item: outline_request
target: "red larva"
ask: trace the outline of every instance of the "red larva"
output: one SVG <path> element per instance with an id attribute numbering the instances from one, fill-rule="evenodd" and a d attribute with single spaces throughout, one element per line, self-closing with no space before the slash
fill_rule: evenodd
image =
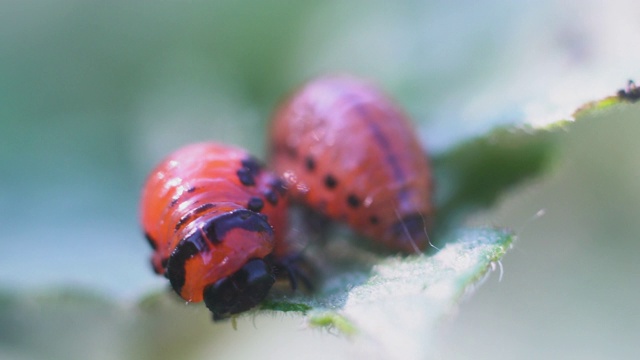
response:
<path id="1" fill-rule="evenodd" d="M 166 275 L 174 290 L 184 299 L 191 302 L 204 301 L 217 320 L 244 311 L 258 304 L 265 297 L 275 280 L 274 268 L 285 267 L 281 263 L 289 256 L 290 250 L 284 240 L 286 209 L 282 182 L 264 168 L 244 150 L 212 143 L 199 143 L 182 148 L 170 155 L 153 170 L 144 187 L 141 206 L 141 216 L 145 234 L 154 251 L 152 262 L 155 272 Z"/>
<path id="2" fill-rule="evenodd" d="M 391 248 L 410 253 L 423 250 L 428 243 L 425 224 L 433 213 L 431 202 L 432 181 L 428 161 L 407 117 L 384 94 L 365 82 L 351 77 L 324 77 L 309 82 L 284 101 L 273 117 L 270 136 L 272 166 L 284 179 L 291 197 L 333 219 L 344 221 L 357 231 Z"/>

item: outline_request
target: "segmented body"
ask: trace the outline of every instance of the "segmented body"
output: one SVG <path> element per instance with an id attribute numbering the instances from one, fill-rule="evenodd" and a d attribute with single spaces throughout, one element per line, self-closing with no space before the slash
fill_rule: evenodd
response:
<path id="1" fill-rule="evenodd" d="M 411 252 L 423 250 L 428 242 L 425 226 L 433 212 L 431 203 L 432 181 L 427 158 L 406 115 L 381 92 L 366 82 L 350 77 L 323 77 L 310 82 L 291 95 L 275 113 L 270 131 L 272 164 L 277 173 L 285 179 L 291 197 L 327 216 L 347 223 L 357 231 L 393 249 Z"/>
<path id="2" fill-rule="evenodd" d="M 155 271 L 168 277 L 174 290 L 185 300 L 197 302 L 203 300 L 203 292 L 206 287 L 234 274 L 251 259 L 281 259 L 289 252 L 284 239 L 286 212 L 282 182 L 275 176 L 262 168 L 260 164 L 244 150 L 212 143 L 199 143 L 182 148 L 170 155 L 153 170 L 144 187 L 141 206 L 142 222 L 147 239 L 154 250 L 152 264 Z"/>

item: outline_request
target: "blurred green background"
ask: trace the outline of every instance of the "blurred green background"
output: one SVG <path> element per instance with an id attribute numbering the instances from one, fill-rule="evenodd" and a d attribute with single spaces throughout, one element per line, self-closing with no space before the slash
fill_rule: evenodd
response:
<path id="1" fill-rule="evenodd" d="M 307 78 L 327 72 L 349 72 L 375 80 L 412 114 L 428 152 L 441 154 L 459 141 L 481 134 L 498 124 L 542 123 L 563 117 L 582 103 L 614 92 L 633 76 L 639 79 L 640 49 L 634 46 L 639 30 L 640 5 L 626 0 L 569 2 L 492 0 L 484 2 L 410 1 L 213 1 L 5 1 L 0 4 L 0 225 L 0 291 L 10 294 L 36 293 L 64 287 L 88 289 L 110 299 L 129 303 L 166 284 L 150 272 L 148 245 L 143 241 L 137 220 L 138 196 L 146 174 L 159 159 L 180 145 L 201 140 L 219 140 L 243 146 L 264 159 L 266 122 L 278 99 Z M 634 350 L 633 340 L 640 340 L 640 318 L 633 302 L 638 298 L 638 223 L 633 220 L 640 209 L 636 181 L 640 166 L 635 157 L 638 109 L 630 107 L 571 129 L 560 159 L 548 177 L 509 194 L 496 208 L 473 219 L 471 223 L 512 227 L 522 235 L 504 262 L 505 274 L 502 282 L 491 280 L 462 309 L 443 336 L 442 358 L 553 358 L 577 354 L 583 358 L 624 357 Z M 246 326 L 243 332 L 226 334 L 227 354 L 232 355 L 234 341 L 248 346 L 247 335 L 256 338 L 256 351 L 274 354 L 275 340 L 260 346 L 261 327 Z M 270 325 L 294 339 L 299 323 L 276 317 Z M 304 340 L 316 349 L 326 347 L 324 337 L 301 335 Z M 10 342 L 6 346 L 20 358 L 21 347 Z M 541 219 L 529 220 L 541 209 L 548 209 Z"/>

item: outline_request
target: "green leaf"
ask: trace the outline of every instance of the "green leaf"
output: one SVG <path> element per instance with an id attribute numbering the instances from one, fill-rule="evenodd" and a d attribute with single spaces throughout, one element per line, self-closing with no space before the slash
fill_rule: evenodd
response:
<path id="1" fill-rule="evenodd" d="M 487 274 L 494 264 L 503 256 L 513 240 L 513 235 L 506 230 L 463 230 L 454 235 L 455 239 L 433 256 L 413 256 L 406 258 L 397 257 L 385 259 L 373 268 L 368 280 L 344 293 L 344 305 L 340 310 L 315 309 L 309 316 L 309 324 L 313 326 L 332 327 L 357 339 L 356 344 L 361 356 L 374 356 L 408 358 L 423 358 L 431 351 L 430 342 L 441 320 L 455 308 L 463 294 Z"/>
<path id="2" fill-rule="evenodd" d="M 373 267 L 366 281 L 358 285 L 352 285 L 355 278 L 352 273 L 343 273 L 333 279 L 335 292 L 329 287 L 317 295 L 285 297 L 275 295 L 262 304 L 262 310 L 253 311 L 248 316 L 272 312 L 288 312 L 307 313 L 307 326 L 334 329 L 352 339 L 358 352 L 364 355 L 385 353 L 388 357 L 398 354 L 398 341 L 403 344 L 401 352 L 410 358 L 420 357 L 430 351 L 430 340 L 441 319 L 454 309 L 462 295 L 481 280 L 506 251 L 514 238 L 510 232 L 486 229 L 460 231 L 454 240 L 434 256 L 388 257 Z M 206 308 L 196 304 L 187 306 L 170 292 L 149 295 L 135 306 L 111 302 L 91 292 L 74 291 L 54 291 L 39 295 L 23 297 L 5 295 L 0 297 L 0 348 L 17 349 L 24 354 L 34 357 L 61 358 L 86 358 L 97 353 L 107 354 L 107 358 L 128 357 L 161 359 L 195 357 L 213 339 L 230 330 L 227 323 L 214 324 Z"/>
<path id="3" fill-rule="evenodd" d="M 437 227 L 438 233 L 446 233 L 449 229 L 454 228 L 470 214 L 480 209 L 489 207 L 504 193 L 514 187 L 542 175 L 558 156 L 558 146 L 566 132 L 570 130 L 574 123 L 600 111 L 608 111 L 635 101 L 638 91 L 634 86 L 628 95 L 624 90 L 619 90 L 618 95 L 587 103 L 579 108 L 567 119 L 559 119 L 542 127 L 535 127 L 531 125 L 509 126 L 501 126 L 480 137 L 467 140 L 448 151 L 434 156 L 432 160 L 438 190 L 436 194 L 436 206 L 438 210 Z"/>
<path id="4" fill-rule="evenodd" d="M 312 328 L 326 329 L 351 339 L 350 352 L 362 356 L 421 358 L 432 354 L 433 341 L 440 322 L 456 308 L 463 296 L 478 286 L 511 245 L 515 234 L 501 229 L 476 229 L 456 230 L 441 226 L 439 243 L 446 244 L 432 256 L 388 257 L 351 244 L 351 236 L 343 237 L 338 233 L 319 253 L 327 280 L 315 294 L 295 294 L 277 289 L 255 310 L 232 319 L 232 328 L 236 329 L 236 321 L 247 317 L 262 318 L 269 314 L 287 313 Z M 10 357 L 85 358 L 97 353 L 108 353 L 107 358 L 134 356 L 138 358 L 193 358 L 224 347 L 224 343 L 216 342 L 215 350 L 207 350 L 210 339 L 222 337 L 230 330 L 229 323 L 213 324 L 205 306 L 193 304 L 187 306 L 170 291 L 152 294 L 133 306 L 108 300 L 92 292 L 67 291 L 63 289 L 39 294 L 0 295 L 0 355 Z M 543 173 L 546 165 L 553 161 L 562 135 L 574 125 L 572 121 L 562 120 L 544 128 L 523 127 L 513 128 L 502 127 L 436 157 L 434 163 L 440 184 L 438 202 L 443 223 L 455 224 L 476 209 L 490 205 L 509 188 Z M 579 108 L 572 120 L 578 121 L 595 113 L 622 106 L 627 101 L 618 97 L 611 97 Z"/>
<path id="5" fill-rule="evenodd" d="M 481 208 L 489 206 L 503 193 L 510 188 L 526 180 L 541 174 L 555 155 L 558 128 L 548 129 L 534 129 L 530 127 L 514 128 L 497 128 L 485 136 L 470 140 L 433 159 L 434 170 L 438 187 L 437 201 L 439 232 L 444 232 L 458 223 L 471 213 Z"/>

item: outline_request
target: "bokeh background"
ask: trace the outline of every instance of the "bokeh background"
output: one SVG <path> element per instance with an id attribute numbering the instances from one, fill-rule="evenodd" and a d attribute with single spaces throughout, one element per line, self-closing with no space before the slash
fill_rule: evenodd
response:
<path id="1" fill-rule="evenodd" d="M 151 273 L 147 260 L 150 250 L 142 238 L 137 219 L 139 191 L 147 173 L 165 154 L 184 144 L 202 140 L 218 140 L 240 145 L 264 159 L 266 121 L 280 98 L 298 84 L 315 75 L 330 72 L 347 72 L 373 79 L 395 97 L 413 117 L 428 152 L 440 154 L 462 140 L 482 134 L 497 125 L 547 122 L 563 118 L 582 103 L 613 93 L 630 78 L 640 79 L 640 49 L 635 45 L 640 34 L 640 6 L 632 1 L 457 1 L 269 1 L 30 1 L 4 0 L 0 9 L 0 291 L 11 294 L 39 293 L 63 287 L 86 289 L 119 302 L 134 302 L 165 284 Z M 493 208 L 470 219 L 469 224 L 513 227 L 520 235 L 513 251 L 505 257 L 503 281 L 491 277 L 445 326 L 438 355 L 443 358 L 627 358 L 634 354 L 640 337 L 640 315 L 636 308 L 640 275 L 637 215 L 640 209 L 638 145 L 634 135 L 640 130 L 638 108 L 632 106 L 584 120 L 568 132 L 548 173 L 506 194 Z M 224 354 L 287 354 L 273 337 L 250 325 L 236 335 L 226 333 Z M 301 335 L 299 322 L 276 317 L 270 321 L 261 320 L 261 327 L 278 329 L 300 343 L 290 349 L 321 349 L 345 343 L 324 338 L 322 334 Z M 19 359 L 22 348 L 9 349 Z"/>

